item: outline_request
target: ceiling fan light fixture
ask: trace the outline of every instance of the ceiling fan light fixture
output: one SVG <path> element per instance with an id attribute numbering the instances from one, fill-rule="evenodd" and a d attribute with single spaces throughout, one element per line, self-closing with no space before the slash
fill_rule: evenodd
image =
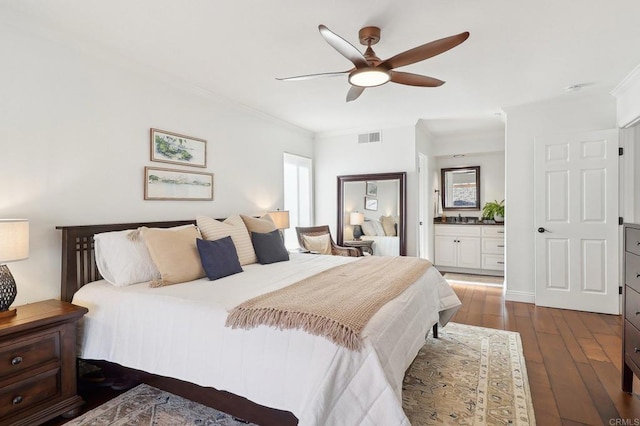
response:
<path id="1" fill-rule="evenodd" d="M 362 87 L 372 87 L 379 86 L 388 82 L 391 78 L 391 74 L 387 70 L 379 68 L 365 68 L 354 70 L 349 76 L 349 81 L 351 85 Z"/>

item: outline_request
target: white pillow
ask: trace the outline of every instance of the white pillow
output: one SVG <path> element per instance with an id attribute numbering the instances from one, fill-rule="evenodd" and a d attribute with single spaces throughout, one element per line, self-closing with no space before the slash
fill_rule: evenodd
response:
<path id="1" fill-rule="evenodd" d="M 137 230 L 125 230 L 96 234 L 94 238 L 95 242 L 95 259 L 99 272 L 105 280 L 116 286 L 126 286 L 137 283 L 155 280 L 160 278 L 160 274 L 153 261 L 142 237 Z"/>
<path id="2" fill-rule="evenodd" d="M 377 235 L 376 230 L 372 222 L 373 221 L 367 220 L 361 226 L 363 232 L 365 236 L 375 236 Z"/>
<path id="3" fill-rule="evenodd" d="M 238 215 L 234 215 L 229 217 L 222 222 L 206 216 L 197 216 L 196 221 L 202 235 L 205 240 L 216 240 L 227 236 L 231 237 L 236 249 L 239 259 L 241 265 L 256 263 L 257 259 L 253 246 L 249 232 L 242 218 Z"/>
<path id="4" fill-rule="evenodd" d="M 380 221 L 374 220 L 371 221 L 371 222 L 375 230 L 375 235 L 380 236 L 384 236 L 386 235 L 383 227 Z"/>
<path id="5" fill-rule="evenodd" d="M 307 250 L 318 253 L 328 255 L 332 254 L 331 250 L 330 235 L 328 234 L 321 235 L 315 236 L 306 235 L 302 235 L 304 246 Z"/>

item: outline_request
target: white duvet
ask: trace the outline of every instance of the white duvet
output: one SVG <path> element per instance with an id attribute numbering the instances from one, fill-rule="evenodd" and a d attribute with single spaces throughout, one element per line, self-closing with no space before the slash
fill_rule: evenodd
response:
<path id="1" fill-rule="evenodd" d="M 263 326 L 248 331 L 224 327 L 228 311 L 245 300 L 285 286 L 325 269 L 359 259 L 347 257 L 292 254 L 290 261 L 266 265 L 245 265 L 244 272 L 216 281 L 201 280 L 160 288 L 150 288 L 146 283 L 118 288 L 103 280 L 83 286 L 74 296 L 73 303 L 88 308 L 79 342 L 80 358 L 105 360 L 137 369 L 231 392 L 263 405 L 292 412 L 302 425 L 409 425 L 401 404 L 402 381 L 405 372 L 424 342 L 425 335 L 436 322 L 445 325 L 461 304 L 446 280 L 433 267 L 397 298 L 382 307 L 363 330 L 363 348 L 358 353 L 339 346 L 326 339 L 297 330 L 280 330 Z"/>

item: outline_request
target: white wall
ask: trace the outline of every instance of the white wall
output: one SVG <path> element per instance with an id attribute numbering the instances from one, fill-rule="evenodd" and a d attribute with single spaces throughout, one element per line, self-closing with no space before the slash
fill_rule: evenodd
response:
<path id="1" fill-rule="evenodd" d="M 315 172 L 315 188 L 316 224 L 328 224 L 334 237 L 336 236 L 337 214 L 337 176 L 344 175 L 390 172 L 407 172 L 407 254 L 415 257 L 417 246 L 417 174 L 415 158 L 415 126 L 410 126 L 382 130 L 382 143 L 357 144 L 357 134 L 318 134 L 314 146 Z"/>
<path id="2" fill-rule="evenodd" d="M 3 83 L 0 98 L 0 180 L 2 187 L 0 198 L 0 218 L 21 217 L 30 219 L 30 259 L 9 264 L 18 284 L 17 304 L 59 297 L 60 275 L 60 233 L 54 226 L 160 220 L 189 219 L 200 213 L 219 217 L 238 212 L 258 214 L 283 205 L 283 151 L 311 157 L 313 151 L 311 134 L 213 96 L 154 79 L 148 75 L 117 66 L 117 58 L 107 60 L 66 47 L 63 43 L 28 34 L 16 26 L 2 25 L 0 29 L 0 50 L 5 60 L 0 68 L 0 79 Z M 151 126 L 208 140 L 208 172 L 214 173 L 214 201 L 143 201 L 143 166 L 170 167 L 149 161 L 149 130 Z"/>
<path id="3" fill-rule="evenodd" d="M 459 214 L 463 216 L 472 216 L 481 217 L 482 209 L 486 202 L 495 200 L 500 201 L 505 199 L 505 156 L 504 151 L 481 154 L 467 154 L 463 157 L 437 157 L 436 161 L 437 175 L 437 179 L 436 184 L 437 188 L 441 188 L 441 168 L 480 166 L 480 210 L 448 210 L 444 212 L 448 216 L 456 216 Z"/>
<path id="4" fill-rule="evenodd" d="M 608 95 L 591 95 L 585 93 L 563 97 L 556 100 L 515 107 L 504 108 L 507 116 L 506 137 L 506 197 L 505 235 L 506 239 L 505 272 L 506 300 L 535 302 L 535 235 L 533 185 L 534 172 L 533 153 L 534 137 L 542 135 L 616 128 L 616 108 L 614 98 Z"/>

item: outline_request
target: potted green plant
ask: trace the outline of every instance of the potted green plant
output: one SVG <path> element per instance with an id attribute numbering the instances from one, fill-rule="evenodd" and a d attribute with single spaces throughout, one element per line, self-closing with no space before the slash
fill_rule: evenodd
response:
<path id="1" fill-rule="evenodd" d="M 495 201 L 485 203 L 483 208 L 482 213 L 483 218 L 496 220 L 494 221 L 498 222 L 504 222 L 504 217 L 505 211 L 504 200 L 500 201 L 494 200 Z"/>

